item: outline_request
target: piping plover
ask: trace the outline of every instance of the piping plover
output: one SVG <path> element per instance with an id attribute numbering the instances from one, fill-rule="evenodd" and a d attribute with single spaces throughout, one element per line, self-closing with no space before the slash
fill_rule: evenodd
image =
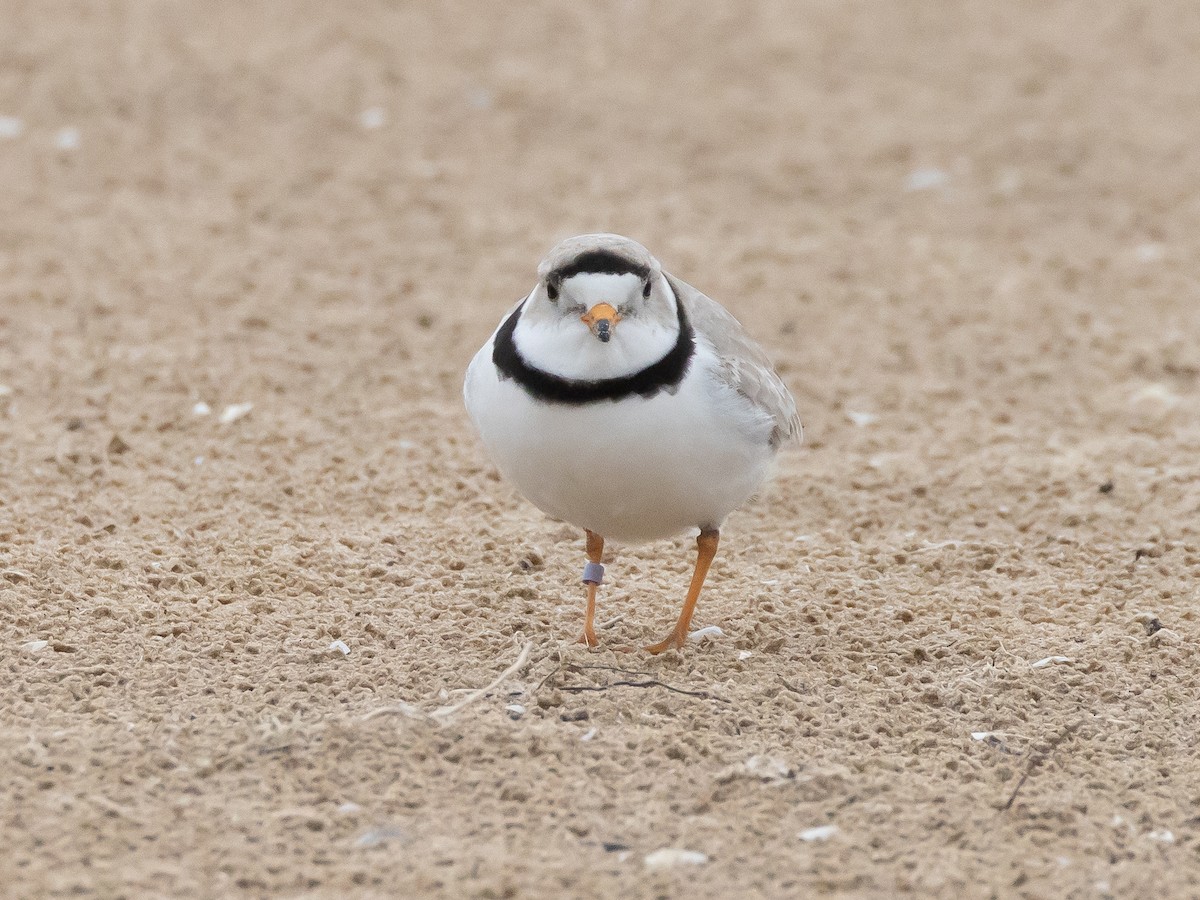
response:
<path id="1" fill-rule="evenodd" d="M 614 234 L 591 234 L 561 241 L 539 264 L 537 286 L 511 310 L 468 367 L 464 389 L 466 407 L 496 465 L 542 512 L 585 529 L 587 562 L 582 576 L 587 589 L 583 644 L 597 645 L 594 618 L 604 539 L 633 543 L 665 538 L 698 527 L 696 566 L 682 610 L 671 635 L 646 649 L 653 653 L 682 646 L 726 516 L 748 499 L 761 484 L 779 447 L 802 434 L 793 399 L 762 350 L 722 306 L 666 271 L 640 243 Z"/>

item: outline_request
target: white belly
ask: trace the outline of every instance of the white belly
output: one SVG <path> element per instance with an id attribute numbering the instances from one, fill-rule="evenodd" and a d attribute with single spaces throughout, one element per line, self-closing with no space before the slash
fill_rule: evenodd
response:
<path id="1" fill-rule="evenodd" d="M 633 543 L 673 536 L 692 527 L 713 528 L 754 493 L 768 473 L 773 452 L 768 444 L 771 422 L 739 395 L 709 374 L 712 353 L 700 347 L 675 395 L 662 392 L 651 398 L 634 397 L 579 406 L 550 404 L 534 400 L 513 380 L 499 380 L 492 362 L 490 341 L 469 366 L 464 393 L 467 407 L 495 464 L 531 502 L 548 514 L 612 540 Z"/>

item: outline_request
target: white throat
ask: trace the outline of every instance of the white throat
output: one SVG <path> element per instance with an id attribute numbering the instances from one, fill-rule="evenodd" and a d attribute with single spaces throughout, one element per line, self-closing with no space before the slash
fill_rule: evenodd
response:
<path id="1" fill-rule="evenodd" d="M 599 380 L 629 376 L 641 371 L 659 361 L 675 346 L 679 336 L 678 320 L 673 316 L 668 325 L 645 317 L 632 316 L 619 321 L 613 330 L 611 339 L 606 343 L 600 341 L 576 315 L 559 316 L 552 319 L 528 317 L 522 314 L 512 335 L 517 350 L 529 365 L 553 375 L 574 380 Z"/>

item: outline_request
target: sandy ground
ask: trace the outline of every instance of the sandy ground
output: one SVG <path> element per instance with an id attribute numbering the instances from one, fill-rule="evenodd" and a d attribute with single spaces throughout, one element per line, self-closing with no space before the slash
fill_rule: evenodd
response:
<path id="1" fill-rule="evenodd" d="M 771 897 L 1200 896 L 1200 684 L 1195 647 L 1200 559 L 1200 8 L 1194 2 L 724 3 L 719 14 L 646 3 L 425 4 L 0 3 L 0 197 L 0 894 L 15 896 Z M 559 237 L 600 228 L 632 234 L 675 272 L 723 302 L 771 349 L 800 406 L 808 435 L 758 501 L 731 517 L 696 623 L 725 633 L 661 658 L 579 648 L 581 535 L 542 516 L 499 479 L 470 430 L 459 396 L 463 368 Z M 675 618 L 693 558 L 688 539 L 614 551 L 600 613 L 609 645 L 658 639 Z M 490 683 L 528 652 L 505 682 L 455 712 L 430 717 Z M 662 848 L 703 853 L 707 863 L 655 866 Z"/>

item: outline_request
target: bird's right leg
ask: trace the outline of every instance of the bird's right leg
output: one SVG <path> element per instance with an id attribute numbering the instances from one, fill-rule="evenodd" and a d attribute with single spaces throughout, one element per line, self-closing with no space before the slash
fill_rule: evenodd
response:
<path id="1" fill-rule="evenodd" d="M 689 634 L 689 627 L 699 595 L 718 547 L 719 532 L 716 528 L 702 529 L 697 539 L 698 553 L 692 580 L 681 612 L 676 625 L 671 634 L 663 641 L 645 648 L 650 654 L 659 654 L 668 649 L 680 649 L 684 646 Z"/>
<path id="2" fill-rule="evenodd" d="M 584 632 L 578 642 L 594 648 L 599 642 L 595 632 L 594 623 L 597 590 L 603 578 L 604 569 L 601 564 L 604 542 L 602 537 L 586 529 L 586 550 L 588 561 L 584 569 L 583 580 L 587 590 L 587 601 L 585 617 Z"/>

